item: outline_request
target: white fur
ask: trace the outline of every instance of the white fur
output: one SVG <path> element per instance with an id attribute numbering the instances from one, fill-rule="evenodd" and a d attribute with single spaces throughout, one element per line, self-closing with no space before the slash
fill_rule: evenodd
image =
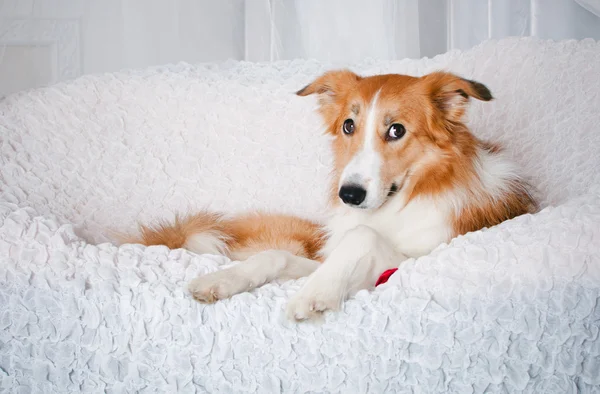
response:
<path id="1" fill-rule="evenodd" d="M 416 198 L 407 203 L 408 193 L 403 188 L 380 208 L 376 210 L 362 210 L 345 206 L 341 206 L 336 209 L 327 226 L 330 236 L 322 252 L 326 259 L 323 265 L 315 271 L 295 297 L 291 300 L 287 310 L 289 317 L 298 320 L 303 320 L 315 317 L 324 311 L 337 309 L 342 301 L 357 291 L 374 285 L 379 275 L 387 269 L 396 267 L 408 257 L 417 257 L 431 252 L 434 248 L 450 239 L 452 232 L 449 219 L 455 205 L 455 196 L 451 194 L 434 198 Z"/>
<path id="2" fill-rule="evenodd" d="M 227 246 L 223 236 L 216 232 L 207 231 L 200 233 L 194 234 L 187 238 L 183 248 L 187 249 L 195 253 L 202 254 L 227 255 Z"/>
<path id="3" fill-rule="evenodd" d="M 203 302 L 213 302 L 217 300 L 227 298 L 239 293 L 253 289 L 271 281 L 296 279 L 309 275 L 319 266 L 318 262 L 298 256 L 286 251 L 278 250 L 267 250 L 254 255 L 243 262 L 222 270 L 198 277 L 189 283 L 188 288 L 196 299 Z"/>
<path id="4" fill-rule="evenodd" d="M 383 271 L 396 266 L 405 257 L 397 253 L 394 247 L 369 226 L 359 225 L 344 233 L 342 240 L 329 257 L 308 279 L 304 286 L 290 301 L 287 308 L 288 317 L 299 321 L 320 316 L 324 311 L 337 309 L 346 298 L 359 290 L 372 286 Z"/>
<path id="5" fill-rule="evenodd" d="M 507 181 L 519 179 L 517 168 L 515 164 L 507 158 L 505 152 L 499 152 L 493 154 L 483 149 L 479 149 L 477 153 L 477 158 L 475 161 L 475 169 L 481 185 L 481 189 L 486 193 L 494 197 L 500 196 L 506 191 L 509 185 Z"/>
<path id="6" fill-rule="evenodd" d="M 404 196 L 400 194 L 395 196 L 378 210 L 369 211 L 354 209 L 344 206 L 339 207 L 328 223 L 327 227 L 330 237 L 322 251 L 324 256 L 329 256 L 338 245 L 346 232 L 360 225 L 365 225 L 371 227 L 382 237 L 389 241 L 399 253 L 411 257 L 417 257 L 428 253 L 449 238 L 452 230 L 449 224 L 449 218 L 452 212 L 451 196 L 436 198 L 415 198 L 400 209 L 395 208 L 402 203 Z"/>
<path id="7" fill-rule="evenodd" d="M 379 110 L 377 106 L 380 90 L 374 96 L 370 104 L 368 109 L 364 131 L 364 137 L 362 149 L 348 164 L 343 171 L 340 181 L 339 188 L 343 185 L 357 185 L 363 187 L 367 192 L 366 199 L 357 207 L 370 209 L 379 207 L 383 201 L 381 189 L 381 169 L 383 162 L 381 155 L 375 148 L 374 142 L 377 137 L 377 125 Z"/>

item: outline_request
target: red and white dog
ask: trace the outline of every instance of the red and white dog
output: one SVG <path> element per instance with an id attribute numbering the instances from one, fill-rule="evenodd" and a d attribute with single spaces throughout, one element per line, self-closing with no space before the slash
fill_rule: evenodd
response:
<path id="1" fill-rule="evenodd" d="M 197 253 L 223 254 L 240 263 L 230 268 L 198 277 L 188 285 L 191 293 L 200 302 L 213 302 L 276 280 L 286 280 L 309 276 L 303 287 L 290 301 L 287 308 L 288 316 L 299 321 L 321 316 L 324 311 L 337 309 L 346 298 L 359 290 L 373 287 L 380 274 L 410 257 L 422 256 L 458 235 L 492 226 L 516 216 L 535 211 L 536 204 L 516 167 L 498 146 L 478 140 L 462 121 L 469 99 L 492 100 L 492 94 L 483 84 L 443 72 L 436 72 L 420 78 L 396 74 L 361 77 L 347 70 L 327 72 L 298 92 L 301 97 L 318 93 L 321 114 L 333 139 L 334 167 L 331 189 L 331 217 L 325 226 L 292 216 L 255 213 L 231 218 L 205 212 L 153 227 L 142 227 L 141 243 L 148 245 L 162 244 L 172 248 L 185 248 Z"/>

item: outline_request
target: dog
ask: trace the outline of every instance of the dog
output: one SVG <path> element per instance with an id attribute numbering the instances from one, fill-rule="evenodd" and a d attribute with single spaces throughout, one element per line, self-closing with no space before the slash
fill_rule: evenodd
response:
<path id="1" fill-rule="evenodd" d="M 500 146 L 480 140 L 469 131 L 463 119 L 471 98 L 483 101 L 493 100 L 492 94 L 485 85 L 447 72 L 439 71 L 421 77 L 393 74 L 362 77 L 348 70 L 337 70 L 326 73 L 295 93 L 300 96 L 318 95 L 320 113 L 331 136 L 334 162 L 330 196 L 330 217 L 325 225 L 291 216 L 267 214 L 258 212 L 232 217 L 210 212 L 202 212 L 153 226 L 142 226 L 138 242 L 147 245 L 165 245 L 171 248 L 185 248 L 196 253 L 220 254 L 241 262 L 229 268 L 198 277 L 189 284 L 189 290 L 195 299 L 204 303 L 211 303 L 274 281 L 290 280 L 308 276 L 307 280 L 287 305 L 287 314 L 291 320 L 300 321 L 321 318 L 324 312 L 337 310 L 343 301 L 361 289 L 373 288 L 379 275 L 406 259 L 422 256 L 459 235 L 493 226 L 519 215 L 536 212 L 537 205 L 529 186 Z"/>

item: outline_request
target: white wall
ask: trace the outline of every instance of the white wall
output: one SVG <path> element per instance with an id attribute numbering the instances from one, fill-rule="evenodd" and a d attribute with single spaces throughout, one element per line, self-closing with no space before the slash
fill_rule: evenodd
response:
<path id="1" fill-rule="evenodd" d="M 243 0 L 74 0 L 0 0 L 0 96 L 19 90 L 43 85 L 89 73 L 103 72 L 175 62 L 184 60 L 188 62 L 220 61 L 232 58 L 241 59 L 244 54 L 244 13 Z"/>

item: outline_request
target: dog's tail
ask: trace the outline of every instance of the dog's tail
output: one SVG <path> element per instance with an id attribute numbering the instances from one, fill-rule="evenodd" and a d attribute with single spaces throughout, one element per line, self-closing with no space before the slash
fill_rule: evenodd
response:
<path id="1" fill-rule="evenodd" d="M 320 251 L 326 239 L 326 235 L 321 225 L 312 221 L 293 216 L 282 214 L 271 214 L 258 212 L 236 215 L 232 219 L 220 214 L 203 211 L 199 213 L 183 217 L 177 216 L 173 222 L 164 222 L 153 225 L 142 225 L 138 236 L 132 237 L 118 237 L 125 243 L 136 243 L 148 246 L 155 245 L 164 245 L 171 249 L 184 248 L 198 254 L 212 254 L 223 255 L 237 261 L 242 261 L 259 252 L 274 249 L 288 251 L 293 254 L 315 260 L 321 260 Z"/>
<path id="2" fill-rule="evenodd" d="M 229 242 L 232 240 L 226 230 L 226 226 L 222 219 L 222 215 L 216 213 L 204 212 L 194 214 L 183 217 L 177 216 L 172 223 L 162 222 L 155 225 L 140 225 L 140 236 L 127 239 L 127 243 L 139 243 L 147 246 L 156 245 L 164 245 L 171 249 L 184 248 L 198 254 L 215 254 L 228 256 Z"/>

